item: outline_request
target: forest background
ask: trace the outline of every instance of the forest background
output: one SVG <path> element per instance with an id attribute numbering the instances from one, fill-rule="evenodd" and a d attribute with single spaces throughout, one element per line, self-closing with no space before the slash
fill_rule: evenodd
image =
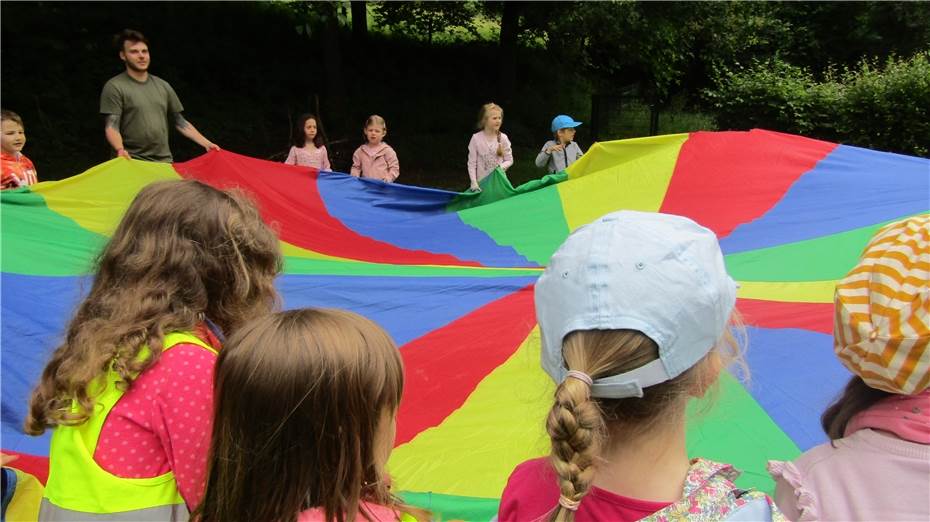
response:
<path id="1" fill-rule="evenodd" d="M 543 174 L 532 163 L 555 115 L 564 112 L 583 122 L 576 139 L 585 150 L 595 141 L 701 130 L 764 128 L 896 152 L 926 156 L 930 153 L 930 2 L 355 2 L 272 2 L 3 2 L 0 6 L 0 104 L 24 117 L 28 139 L 25 153 L 34 160 L 42 180 L 67 178 L 111 157 L 98 111 L 100 90 L 106 80 L 123 70 L 111 37 L 125 27 L 141 30 L 150 39 L 151 72 L 171 82 L 184 104 L 186 117 L 222 148 L 255 157 L 283 160 L 292 138 L 294 120 L 303 112 L 319 113 L 335 170 L 347 172 L 352 151 L 362 142 L 361 126 L 368 115 L 378 113 L 388 121 L 388 142 L 399 152 L 402 183 L 460 190 L 467 186 L 466 147 L 481 105 L 491 100 L 505 107 L 504 131 L 513 140 L 517 162 L 508 174 L 515 185 Z M 172 148 L 177 162 L 202 154 L 201 148 L 172 131 Z"/>

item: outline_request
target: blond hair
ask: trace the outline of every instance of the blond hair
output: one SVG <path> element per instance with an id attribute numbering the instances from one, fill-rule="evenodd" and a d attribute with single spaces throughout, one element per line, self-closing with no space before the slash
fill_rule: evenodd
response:
<path id="1" fill-rule="evenodd" d="M 382 116 L 376 114 L 372 114 L 367 118 L 363 127 L 363 133 L 369 127 L 373 125 L 377 125 L 382 127 L 386 136 L 387 132 L 387 127 L 386 122 Z"/>
<path id="2" fill-rule="evenodd" d="M 499 111 L 503 119 L 503 108 L 492 102 L 488 103 L 484 104 L 479 112 L 477 127 L 479 130 L 484 129 L 491 111 Z M 504 156 L 504 150 L 501 141 L 501 133 L 499 129 L 496 132 L 498 144 L 497 154 L 500 158 Z"/>
<path id="3" fill-rule="evenodd" d="M 561 496 L 572 502 L 580 502 L 588 492 L 595 473 L 595 460 L 611 441 L 628 439 L 651 431 L 684 414 L 687 398 L 710 387 L 716 380 L 719 367 L 734 362 L 746 372 L 740 349 L 740 342 L 729 328 L 718 345 L 693 367 L 671 380 L 643 389 L 643 398 L 603 399 L 590 397 L 590 386 L 578 379 L 568 378 L 558 385 L 554 395 L 554 403 L 547 417 L 546 428 L 551 440 L 550 462 L 557 475 Z M 587 330 L 571 332 L 563 341 L 563 356 L 567 370 L 582 371 L 594 379 L 621 374 L 640 367 L 658 358 L 659 346 L 643 333 L 633 330 Z M 559 504 L 549 518 L 554 522 L 574 522 L 575 512 Z M 739 332 L 738 319 L 734 317 Z"/>

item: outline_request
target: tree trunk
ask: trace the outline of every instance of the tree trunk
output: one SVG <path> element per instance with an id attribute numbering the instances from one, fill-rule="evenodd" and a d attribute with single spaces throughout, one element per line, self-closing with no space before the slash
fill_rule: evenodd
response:
<path id="1" fill-rule="evenodd" d="M 502 104 L 509 104 L 513 99 L 515 87 L 516 69 L 516 56 L 517 38 L 520 32 L 519 21 L 521 7 L 519 2 L 509 1 L 504 3 L 501 24 L 499 47 L 499 96 Z"/>
<path id="2" fill-rule="evenodd" d="M 352 27 L 353 41 L 356 46 L 360 46 L 367 42 L 368 33 L 367 2 L 364 0 L 351 0 L 351 9 Z"/>
<path id="3" fill-rule="evenodd" d="M 598 94 L 592 93 L 591 96 L 591 112 L 590 123 L 588 126 L 592 143 L 598 141 L 601 134 L 602 122 L 602 113 L 601 109 L 603 96 Z"/>
<path id="4" fill-rule="evenodd" d="M 327 121 L 334 122 L 346 121 L 349 116 L 346 112 L 346 105 L 345 89 L 343 80 L 344 74 L 340 38 L 340 29 L 335 2 L 320 2 L 321 12 L 324 16 L 323 33 L 323 61 L 325 82 L 326 104 L 330 109 Z M 331 125 L 329 130 L 343 131 L 338 125 Z"/>

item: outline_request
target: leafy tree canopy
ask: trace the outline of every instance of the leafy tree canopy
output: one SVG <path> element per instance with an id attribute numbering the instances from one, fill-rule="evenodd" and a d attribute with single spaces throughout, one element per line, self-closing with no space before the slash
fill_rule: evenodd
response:
<path id="1" fill-rule="evenodd" d="M 401 32 L 415 39 L 422 39 L 431 44 L 436 34 L 462 32 L 472 36 L 477 36 L 476 17 L 479 12 L 474 2 L 422 1 L 410 2 L 382 2 L 376 5 L 374 12 L 375 21 L 379 26 L 387 27 L 396 32 Z"/>

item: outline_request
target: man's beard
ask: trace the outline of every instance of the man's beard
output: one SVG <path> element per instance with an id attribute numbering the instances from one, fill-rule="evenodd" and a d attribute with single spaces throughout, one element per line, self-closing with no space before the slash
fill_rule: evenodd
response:
<path id="1" fill-rule="evenodd" d="M 146 63 L 146 67 L 145 68 L 141 68 L 138 66 L 133 62 L 129 60 L 128 60 L 124 63 L 126 63 L 127 67 L 136 72 L 146 72 L 147 70 L 148 63 Z"/>

